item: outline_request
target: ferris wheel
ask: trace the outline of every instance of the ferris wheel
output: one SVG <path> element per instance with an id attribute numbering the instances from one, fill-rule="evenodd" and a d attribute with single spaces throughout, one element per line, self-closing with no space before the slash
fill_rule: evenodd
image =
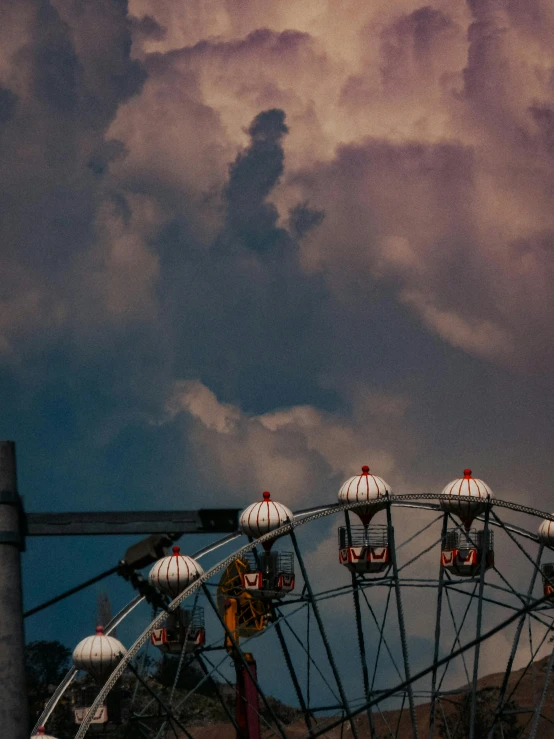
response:
<path id="1" fill-rule="evenodd" d="M 82 670 L 92 678 L 80 705 L 75 705 L 75 739 L 80 739 L 100 725 L 105 729 L 125 703 L 132 738 L 195 737 L 197 729 L 191 717 L 202 686 L 210 685 L 212 695 L 222 704 L 217 736 L 256 739 L 260 737 L 338 737 L 348 730 L 355 739 L 394 737 L 470 737 L 541 737 L 554 720 L 549 714 L 548 687 L 554 664 L 554 551 L 554 515 L 500 499 L 468 469 L 437 494 L 393 494 L 389 485 L 366 466 L 342 485 L 336 502 L 293 513 L 267 492 L 240 515 L 240 530 L 187 557 L 177 547 L 152 567 L 148 580 L 165 601 L 128 648 L 110 634 L 145 602 L 138 595 L 108 624 L 80 642 L 74 651 L 74 665 L 46 705 L 32 732 L 47 739 L 47 725 Z M 172 684 L 162 694 L 143 672 L 149 653 L 174 655 L 177 666 Z M 204 676 L 184 695 L 176 689 L 179 677 L 195 664 Z M 276 698 L 296 708 L 285 718 Z M 483 678 L 497 672 L 494 685 Z M 338 529 L 338 540 L 331 538 L 332 529 Z"/>

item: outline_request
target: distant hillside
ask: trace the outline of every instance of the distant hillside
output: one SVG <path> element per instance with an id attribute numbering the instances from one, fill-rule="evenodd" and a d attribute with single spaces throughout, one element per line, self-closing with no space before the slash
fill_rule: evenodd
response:
<path id="1" fill-rule="evenodd" d="M 509 679 L 508 696 L 519 681 L 511 700 L 512 710 L 525 712 L 515 714 L 511 717 L 512 727 L 506 727 L 504 734 L 505 739 L 512 736 L 524 738 L 528 736 L 534 707 L 539 699 L 549 658 L 547 657 L 534 665 L 523 678 L 523 670 L 514 671 Z M 406 708 L 399 721 L 399 711 L 387 711 L 373 714 L 377 739 L 390 739 L 391 730 L 401 739 L 410 739 L 412 735 L 409 713 Z M 465 739 L 464 725 L 455 726 L 467 712 L 466 708 L 469 701 L 467 687 L 461 687 L 459 693 L 454 693 L 442 701 L 442 707 L 449 724 L 453 739 Z M 481 711 L 486 720 L 494 711 L 497 696 L 503 677 L 502 672 L 482 677 L 478 683 Z M 189 727 L 194 739 L 235 739 L 235 731 L 231 725 L 211 722 Z M 554 739 L 554 676 L 551 680 L 538 729 L 536 739 Z M 307 736 L 306 727 L 298 711 L 285 716 L 286 731 L 291 738 Z M 427 739 L 429 730 L 429 704 L 416 705 L 417 728 L 420 739 Z M 354 718 L 359 739 L 370 739 L 367 717 L 364 713 Z M 449 736 L 441 726 L 441 719 L 437 717 L 436 739 Z M 341 727 L 326 732 L 327 739 L 341 739 Z M 476 739 L 485 739 L 488 732 L 476 732 Z M 343 739 L 351 735 L 350 729 L 342 732 Z M 331 723 L 332 719 L 325 719 L 320 722 L 321 726 Z"/>

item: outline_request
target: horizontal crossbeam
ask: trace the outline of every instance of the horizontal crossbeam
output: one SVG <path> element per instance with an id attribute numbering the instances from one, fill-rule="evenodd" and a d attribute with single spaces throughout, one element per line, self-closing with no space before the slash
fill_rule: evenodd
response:
<path id="1" fill-rule="evenodd" d="M 240 509 L 223 509 L 218 508 L 181 511 L 145 511 L 41 513 L 26 513 L 26 536 L 105 535 L 176 533 L 187 534 L 230 533 L 238 530 L 238 520 Z"/>

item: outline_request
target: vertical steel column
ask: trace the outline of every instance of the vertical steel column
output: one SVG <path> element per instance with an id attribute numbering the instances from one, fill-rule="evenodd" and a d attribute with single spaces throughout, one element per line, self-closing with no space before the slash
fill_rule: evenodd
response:
<path id="1" fill-rule="evenodd" d="M 244 670 L 262 700 L 269 715 L 275 723 L 277 730 L 283 739 L 287 739 L 287 735 L 281 722 L 268 702 L 267 698 L 260 686 L 256 676 L 252 671 L 244 653 L 240 648 L 237 641 L 231 632 L 224 619 L 219 612 L 216 604 L 210 591 L 204 582 L 202 589 L 215 615 L 219 621 L 233 650 L 233 660 L 235 655 L 240 662 Z"/>
<path id="2" fill-rule="evenodd" d="M 437 663 L 439 655 L 441 626 L 442 605 L 442 601 L 444 585 L 444 569 L 442 566 L 442 550 L 447 532 L 448 514 L 446 511 L 443 517 L 441 536 L 441 557 L 437 598 L 437 602 L 435 632 L 435 641 L 433 661 L 432 683 L 431 690 L 430 722 L 429 733 L 429 739 L 434 739 L 435 718 L 436 686 L 437 676 Z"/>
<path id="3" fill-rule="evenodd" d="M 483 596 L 487 555 L 488 555 L 489 539 L 490 500 L 489 500 L 485 511 L 483 535 L 483 548 L 481 554 L 478 599 L 477 613 L 476 636 L 477 643 L 475 648 L 473 670 L 469 735 L 469 739 L 474 739 L 475 735 L 475 724 L 477 701 L 477 687 L 480 651 L 480 641 L 482 622 L 482 616 Z"/>
<path id="4" fill-rule="evenodd" d="M 312 725 L 312 718 L 309 712 L 295 671 L 287 644 L 279 622 L 281 615 L 276 612 L 275 608 L 272 603 L 271 608 L 274 622 L 274 626 L 285 660 L 299 703 L 301 709 L 304 715 L 304 720 L 306 724 L 309 734 L 313 734 Z"/>
<path id="5" fill-rule="evenodd" d="M 496 725 L 502 713 L 502 708 L 510 677 L 522 630 L 528 614 L 524 614 L 520 619 L 517 626 L 512 645 L 511 650 L 499 695 L 493 723 L 486 739 L 493 739 Z M 540 544 L 536 562 L 530 582 L 527 594 L 527 604 L 531 602 L 532 592 L 534 588 L 544 548 L 544 544 Z"/>
<path id="6" fill-rule="evenodd" d="M 547 695 L 550 676 L 554 667 L 554 648 L 551 653 L 544 679 L 543 688 L 539 702 L 536 707 L 531 730 L 529 735 L 529 739 L 535 739 L 537 732 L 543 706 Z"/>
<path id="7" fill-rule="evenodd" d="M 314 614 L 327 656 L 337 687 L 344 710 L 350 724 L 352 735 L 354 739 L 358 739 L 357 729 L 350 709 L 334 657 L 326 634 L 324 625 L 320 614 L 319 609 L 303 559 L 295 534 L 294 529 L 292 529 L 289 534 L 291 539 L 304 581 L 304 587 L 306 588 L 311 606 Z"/>
<path id="8" fill-rule="evenodd" d="M 15 444 L 11 441 L 0 441 L 0 687 L 0 725 L 2 729 L 2 736 L 8 739 L 28 739 L 28 707 L 25 680 L 24 651 L 24 638 L 20 552 L 24 543 L 24 533 L 22 529 L 21 505 L 17 490 L 15 452 Z"/>
<path id="9" fill-rule="evenodd" d="M 392 522 L 391 504 L 389 500 L 386 507 L 387 517 L 388 541 L 392 564 L 395 592 L 397 604 L 397 613 L 406 681 L 410 680 L 410 673 L 409 658 L 405 626 L 401 595 L 395 546 L 394 529 Z M 407 687 L 410 715 L 412 726 L 412 732 L 414 739 L 418 739 L 418 735 L 413 694 L 411 682 Z"/>
<path id="10" fill-rule="evenodd" d="M 367 703 L 371 700 L 370 690 L 369 675 L 367 664 L 367 660 L 361 615 L 359 591 L 358 581 L 355 573 L 351 572 L 354 605 L 358 640 L 364 687 L 364 696 Z M 374 739 L 375 735 L 375 730 L 372 712 L 372 709 L 368 707 L 367 712 L 370 738 Z M 350 546 L 352 545 L 349 511 L 345 511 L 345 521 L 347 532 L 347 539 Z"/>

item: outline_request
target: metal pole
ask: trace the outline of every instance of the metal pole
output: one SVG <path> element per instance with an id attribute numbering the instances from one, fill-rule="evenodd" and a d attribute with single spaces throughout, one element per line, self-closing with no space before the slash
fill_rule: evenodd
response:
<path id="1" fill-rule="evenodd" d="M 361 615 L 358 581 L 355 573 L 351 572 L 352 587 L 355 612 L 358 641 L 364 686 L 365 701 L 371 700 L 369 676 Z M 371 708 L 367 710 L 367 714 L 370 737 L 374 739 L 375 735 L 375 730 Z M 352 541 L 349 512 L 345 510 L 345 520 L 349 546 L 352 546 Z"/>
<path id="2" fill-rule="evenodd" d="M 437 599 L 435 631 L 435 641 L 433 661 L 430 716 L 429 739 L 433 739 L 434 735 L 435 721 L 436 682 L 437 678 L 437 669 L 436 664 L 438 660 L 440 648 L 441 623 L 442 607 L 442 600 L 444 584 L 444 569 L 442 566 L 442 550 L 447 532 L 448 517 L 448 513 L 444 513 L 441 534 L 441 561 L 439 565 L 439 581 Z"/>
<path id="3" fill-rule="evenodd" d="M 482 616 L 483 598 L 486 567 L 489 549 L 489 527 L 490 501 L 489 499 L 485 513 L 483 536 L 483 544 L 481 556 L 479 583 L 477 616 L 476 635 L 477 642 L 474 655 L 473 674 L 471 696 L 471 705 L 469 735 L 469 739 L 474 739 L 475 733 L 475 724 L 477 704 L 477 688 L 480 652 L 480 639 L 482 623 Z"/>
<path id="4" fill-rule="evenodd" d="M 11 441 L 0 441 L 0 687 L 0 724 L 3 736 L 7 739 L 28 739 L 28 708 L 25 678 L 24 651 L 24 637 L 20 551 L 23 547 L 23 535 L 21 523 L 21 505 L 17 490 L 15 454 L 15 444 Z"/>
<path id="5" fill-rule="evenodd" d="M 547 694 L 550 676 L 554 667 L 554 651 L 553 649 L 548 663 L 544 679 L 543 688 L 539 702 L 536 707 L 535 710 L 532 727 L 529 735 L 529 739 L 535 739 L 537 732 L 542 711 Z"/>
<path id="6" fill-rule="evenodd" d="M 285 660 L 299 703 L 301 709 L 304 715 L 304 720 L 309 734 L 312 735 L 312 717 L 309 712 L 295 671 L 287 644 L 278 619 L 282 617 L 280 613 L 278 615 L 273 605 L 271 607 L 274 620 L 274 626 Z"/>
<path id="7" fill-rule="evenodd" d="M 357 729 L 346 696 L 338 670 L 318 607 L 303 559 L 293 528 L 289 534 L 291 539 L 304 581 L 304 586 L 307 591 L 310 603 L 320 634 L 327 656 L 328 661 L 336 683 L 345 714 L 348 718 L 354 739 L 358 739 Z"/>
<path id="8" fill-rule="evenodd" d="M 414 739 L 418 739 L 418 734 L 412 686 L 410 679 L 411 675 L 410 670 L 407 640 L 401 596 L 401 590 L 399 580 L 395 545 L 394 528 L 392 522 L 391 504 L 389 500 L 386 507 L 387 517 L 388 541 L 393 570 L 393 576 L 397 607 L 398 624 L 404 664 L 404 670 L 407 683 L 407 688 L 410 716 L 412 727 L 412 732 Z"/>
<path id="9" fill-rule="evenodd" d="M 511 650 L 499 695 L 493 723 L 486 739 L 493 739 L 496 725 L 501 716 L 503 704 L 509 681 L 522 630 L 526 620 L 525 614 L 519 621 L 513 641 Z M 527 596 L 527 603 L 531 602 L 532 595 L 540 565 L 540 561 L 544 550 L 544 545 L 540 544 L 535 567 L 530 581 Z"/>

